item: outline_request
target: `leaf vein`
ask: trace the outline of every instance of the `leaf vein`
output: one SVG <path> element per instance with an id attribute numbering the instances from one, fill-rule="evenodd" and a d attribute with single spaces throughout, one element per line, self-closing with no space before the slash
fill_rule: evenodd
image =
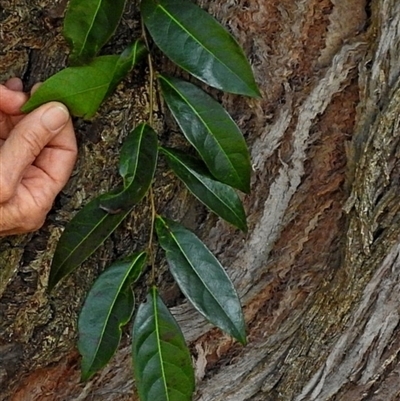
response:
<path id="1" fill-rule="evenodd" d="M 173 22 L 174 22 L 185 32 L 196 42 L 204 49 L 210 54 L 224 66 L 235 76 L 239 79 L 238 80 L 242 82 L 247 86 L 246 84 L 241 77 L 237 74 L 227 65 L 223 62 L 209 49 L 205 46 L 193 35 L 188 31 L 186 27 L 179 22 L 171 13 L 160 4 L 158 6 L 166 15 L 170 17 Z M 199 56 L 200 58 L 200 53 Z"/>
<path id="2" fill-rule="evenodd" d="M 163 77 L 161 77 L 181 98 L 194 113 L 202 123 L 205 127 L 210 135 L 214 140 L 220 152 L 224 155 L 225 155 L 225 159 L 229 162 L 229 164 L 236 173 L 236 174 L 240 181 L 242 181 L 241 178 L 232 162 L 225 152 L 221 145 L 213 133 L 211 129 L 204 119 L 202 117 L 200 112 L 194 107 L 191 104 L 181 92 L 177 90 L 174 86 L 170 84 L 170 82 Z"/>

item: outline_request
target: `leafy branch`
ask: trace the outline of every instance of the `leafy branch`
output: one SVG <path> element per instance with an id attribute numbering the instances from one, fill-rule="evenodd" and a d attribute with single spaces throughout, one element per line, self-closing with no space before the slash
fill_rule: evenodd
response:
<path id="1" fill-rule="evenodd" d="M 227 111 L 207 93 L 192 83 L 154 71 L 150 49 L 144 28 L 143 40 L 137 40 L 120 55 L 96 56 L 118 27 L 126 0 L 99 0 L 89 3 L 83 0 L 70 0 L 64 22 L 64 35 L 71 47 L 70 66 L 51 77 L 35 92 L 23 109 L 27 112 L 48 101 L 55 100 L 65 103 L 73 115 L 89 119 L 93 117 L 102 102 L 147 52 L 150 75 L 150 103 L 149 120 L 136 126 L 125 140 L 120 153 L 119 173 L 124 185 L 89 202 L 68 224 L 58 243 L 51 267 L 49 289 L 53 289 L 59 281 L 80 266 L 105 240 L 147 194 L 151 202 L 152 218 L 149 247 L 113 264 L 100 275 L 89 292 L 78 321 L 79 338 L 78 347 L 82 357 L 82 379 L 87 380 L 108 362 L 118 347 L 123 327 L 134 313 L 134 297 L 131 286 L 138 280 L 149 258 L 152 265 L 152 284 L 146 302 L 140 305 L 133 323 L 133 363 L 137 386 L 141 400 L 191 401 L 194 390 L 194 373 L 188 348 L 178 325 L 162 301 L 154 284 L 156 272 L 153 253 L 153 231 L 157 234 L 159 244 L 164 251 L 171 273 L 185 296 L 206 319 L 241 342 L 246 343 L 245 323 L 238 295 L 223 267 L 202 241 L 179 223 L 157 213 L 152 188 L 159 152 L 166 160 L 169 167 L 192 194 L 218 216 L 243 231 L 247 230 L 244 208 L 235 189 L 249 193 L 251 167 L 249 153 L 242 133 Z M 182 69 L 209 85 L 227 92 L 257 97 L 259 92 L 250 67 L 240 47 L 234 39 L 215 19 L 189 0 L 141 0 L 142 23 L 152 40 L 163 53 Z M 177 149 L 162 147 L 153 128 L 153 78 L 157 80 L 163 98 L 185 137 L 197 153 L 197 157 L 190 156 Z"/>

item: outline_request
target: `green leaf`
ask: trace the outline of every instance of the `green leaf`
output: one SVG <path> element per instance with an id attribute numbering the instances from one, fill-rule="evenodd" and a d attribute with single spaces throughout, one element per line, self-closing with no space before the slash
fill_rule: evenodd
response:
<path id="1" fill-rule="evenodd" d="M 209 14 L 188 0 L 142 0 L 141 9 L 143 20 L 152 38 L 159 48 L 175 63 L 199 79 L 214 87 L 229 92 L 257 97 L 260 93 L 255 82 L 251 68 L 241 48 L 232 36 Z"/>
<path id="2" fill-rule="evenodd" d="M 165 101 L 189 142 L 194 146 L 212 174 L 219 181 L 248 193 L 250 189 L 250 182 L 251 166 L 249 153 L 244 139 L 238 127 L 223 107 L 209 95 L 191 83 L 175 78 L 160 76 L 159 79 Z"/>
<path id="3" fill-rule="evenodd" d="M 179 326 L 159 296 L 155 287 L 150 290 L 146 303 L 140 305 L 133 326 L 133 362 L 136 384 L 141 401 L 191 401 L 195 385 L 194 374 L 190 354 Z"/>
<path id="4" fill-rule="evenodd" d="M 80 314 L 78 322 L 78 330 L 79 334 L 78 349 L 82 356 L 82 380 L 87 380 L 100 369 L 105 366 L 114 354 L 120 342 L 123 326 L 127 324 L 131 317 L 134 309 L 134 297 L 131 284 L 138 279 L 143 269 L 147 256 L 145 252 L 139 252 L 113 264 L 99 276 L 88 294 Z"/>
<path id="5" fill-rule="evenodd" d="M 128 137 L 121 150 L 120 172 L 124 179 L 126 186 L 123 190 L 118 192 L 114 190 L 110 193 L 102 195 L 93 200 L 81 210 L 77 214 L 67 226 L 62 235 L 57 245 L 50 272 L 49 285 L 50 290 L 64 277 L 69 274 L 89 257 L 108 237 L 118 226 L 134 207 L 144 196 L 152 182 L 156 166 L 158 150 L 157 134 L 147 125 L 141 123 Z"/>
<path id="6" fill-rule="evenodd" d="M 108 211 L 126 210 L 141 200 L 147 192 L 151 185 L 153 178 L 157 162 L 158 150 L 158 140 L 157 135 L 153 129 L 147 124 L 141 124 L 132 131 L 123 144 L 120 155 L 120 166 L 119 171 L 124 181 L 124 189 L 119 193 L 108 197 L 104 197 L 101 203 L 101 207 Z"/>
<path id="7" fill-rule="evenodd" d="M 67 68 L 52 76 L 41 85 L 21 109 L 24 112 L 29 112 L 43 104 L 52 101 L 58 101 L 65 104 L 73 115 L 87 119 L 93 117 L 105 97 L 113 91 L 118 83 L 123 79 L 136 63 L 146 52 L 145 47 L 142 42 L 137 41 L 123 52 L 120 56 L 116 55 L 102 56 L 94 59 L 90 64 L 83 66 Z"/>
<path id="8" fill-rule="evenodd" d="M 225 271 L 217 259 L 197 236 L 179 224 L 171 220 L 158 216 L 156 220 L 156 230 L 160 245 L 166 252 L 166 257 L 172 274 L 183 293 L 200 313 L 204 315 L 209 321 L 235 338 L 244 345 L 246 341 L 245 324 L 240 302 L 234 287 Z"/>
<path id="9" fill-rule="evenodd" d="M 134 67 L 138 61 L 142 60 L 147 53 L 147 49 L 145 45 L 141 40 L 137 40 L 125 49 L 118 58 L 114 71 L 113 77 L 109 85 L 106 97 L 113 93 L 117 86 L 121 81 Z"/>
<path id="10" fill-rule="evenodd" d="M 121 211 L 114 214 L 108 213 L 102 209 L 100 204 L 105 195 L 101 195 L 90 202 L 82 209 L 77 213 L 65 229 L 57 245 L 51 267 L 48 287 L 51 291 L 57 283 L 79 266 L 110 236 L 129 213 L 131 210 Z"/>
<path id="11" fill-rule="evenodd" d="M 106 44 L 115 31 L 119 23 L 125 6 L 126 0 L 70 0 L 65 16 L 63 34 L 72 49 L 70 57 L 70 61 L 75 64 L 85 64 L 98 53 L 102 46 Z"/>
<path id="12" fill-rule="evenodd" d="M 246 218 L 242 203 L 235 191 L 227 185 L 215 180 L 209 173 L 204 164 L 200 161 L 186 154 L 175 149 L 161 148 L 162 153 L 166 156 L 167 160 L 169 166 L 193 194 L 211 210 L 216 214 L 243 231 L 247 231 Z"/>

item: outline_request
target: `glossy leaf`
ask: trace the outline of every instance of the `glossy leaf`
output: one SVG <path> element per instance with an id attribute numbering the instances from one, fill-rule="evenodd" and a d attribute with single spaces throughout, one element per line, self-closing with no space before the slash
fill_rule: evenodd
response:
<path id="1" fill-rule="evenodd" d="M 101 203 L 101 207 L 108 211 L 128 210 L 132 205 L 137 203 L 144 197 L 151 185 L 153 178 L 157 162 L 158 150 L 158 140 L 157 135 L 153 129 L 147 124 L 140 124 L 127 138 L 122 147 L 120 155 L 120 166 L 119 171 L 124 181 L 124 189 L 119 193 L 108 197 L 104 197 Z"/>
<path id="2" fill-rule="evenodd" d="M 134 207 L 145 195 L 152 182 L 157 160 L 158 148 L 157 135 L 148 125 L 142 124 L 135 129 L 128 137 L 122 148 L 120 164 L 126 167 L 126 171 L 120 168 L 126 186 L 121 192 L 114 191 L 108 194 L 103 194 L 92 201 L 81 210 L 77 214 L 67 226 L 57 245 L 50 272 L 49 285 L 50 290 L 65 276 L 69 274 L 89 257 L 108 237 L 118 226 Z"/>
<path id="3" fill-rule="evenodd" d="M 88 65 L 76 67 L 70 67 L 63 70 L 52 76 L 41 85 L 22 108 L 22 112 L 29 112 L 41 105 L 50 101 L 58 101 L 65 104 L 74 116 L 90 119 L 97 111 L 105 97 L 113 91 L 118 83 L 122 80 L 133 67 L 138 60 L 144 55 L 146 51 L 143 43 L 138 41 L 127 49 L 120 55 L 103 56 L 96 58 Z"/>
<path id="4" fill-rule="evenodd" d="M 248 193 L 250 189 L 250 181 L 251 167 L 249 153 L 244 139 L 238 127 L 222 106 L 210 96 L 194 85 L 188 82 L 175 78 L 160 76 L 159 80 L 161 85 L 163 96 L 174 117 L 188 140 L 196 149 L 212 174 L 219 181 Z"/>
<path id="5" fill-rule="evenodd" d="M 250 96 L 259 96 L 259 91 L 255 82 L 251 68 L 241 48 L 232 36 L 209 14 L 188 0 L 142 0 L 141 9 L 143 20 L 152 38 L 159 48 L 175 63 L 196 77 L 212 86 L 225 91 Z"/>
<path id="6" fill-rule="evenodd" d="M 106 97 L 113 93 L 117 86 L 128 74 L 131 70 L 135 67 L 136 63 L 143 59 L 147 53 L 147 49 L 145 45 L 141 40 L 137 40 L 125 49 L 118 58 L 114 71 L 112 79 L 108 87 L 108 90 L 106 94 Z"/>
<path id="7" fill-rule="evenodd" d="M 158 295 L 157 290 L 153 287 L 144 304 L 140 305 L 133 326 L 133 362 L 136 384 L 141 401 L 191 401 L 195 385 L 194 374 L 190 354 L 181 330 L 173 317 Z"/>
<path id="8" fill-rule="evenodd" d="M 234 287 L 225 271 L 219 262 L 199 238 L 194 234 L 179 224 L 171 220 L 158 216 L 156 220 L 156 230 L 160 245 L 165 251 L 170 270 L 181 290 L 198 311 L 204 315 L 209 321 L 235 338 L 242 343 L 246 344 L 245 324 L 240 302 Z"/>
<path id="9" fill-rule="evenodd" d="M 51 291 L 57 283 L 79 266 L 105 241 L 124 219 L 129 214 L 130 210 L 122 211 L 112 214 L 102 209 L 100 204 L 105 195 L 101 195 L 90 202 L 82 209 L 77 213 L 65 229 L 57 245 L 51 267 L 48 287 Z"/>
<path id="10" fill-rule="evenodd" d="M 126 0 L 70 0 L 65 16 L 63 34 L 72 49 L 70 60 L 73 64 L 82 64 L 86 63 L 98 53 L 102 46 L 106 44 L 116 29 L 120 20 L 125 6 Z"/>
<path id="11" fill-rule="evenodd" d="M 131 317 L 134 309 L 134 297 L 131 284 L 139 278 L 146 261 L 146 252 L 140 252 L 116 262 L 100 275 L 90 290 L 80 314 L 78 324 L 79 339 L 78 348 L 82 356 L 82 380 L 87 380 L 100 369 L 105 366 L 114 354 L 120 342 L 123 326 L 127 324 Z"/>
<path id="12" fill-rule="evenodd" d="M 216 180 L 211 176 L 206 167 L 201 161 L 184 153 L 174 149 L 162 148 L 162 152 L 167 159 L 168 165 L 187 187 L 192 194 L 193 194 L 211 210 L 216 214 L 237 227 L 243 231 L 247 231 L 246 218 L 242 203 L 235 191 L 231 187 Z"/>

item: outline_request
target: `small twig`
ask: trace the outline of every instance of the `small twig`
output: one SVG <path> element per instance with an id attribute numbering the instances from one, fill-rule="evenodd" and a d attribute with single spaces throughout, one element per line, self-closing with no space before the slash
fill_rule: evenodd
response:
<path id="1" fill-rule="evenodd" d="M 154 122 L 154 70 L 150 50 L 143 19 L 142 19 L 141 23 L 142 27 L 142 36 L 148 51 L 149 80 L 149 108 L 148 123 L 151 127 Z M 155 224 L 156 212 L 155 202 L 153 189 L 154 188 L 150 187 L 149 194 L 150 205 L 151 211 L 151 224 L 149 241 L 148 245 L 148 249 L 151 266 L 151 279 L 152 285 L 155 285 L 156 276 L 155 265 L 155 256 L 153 250 L 154 224 Z"/>

